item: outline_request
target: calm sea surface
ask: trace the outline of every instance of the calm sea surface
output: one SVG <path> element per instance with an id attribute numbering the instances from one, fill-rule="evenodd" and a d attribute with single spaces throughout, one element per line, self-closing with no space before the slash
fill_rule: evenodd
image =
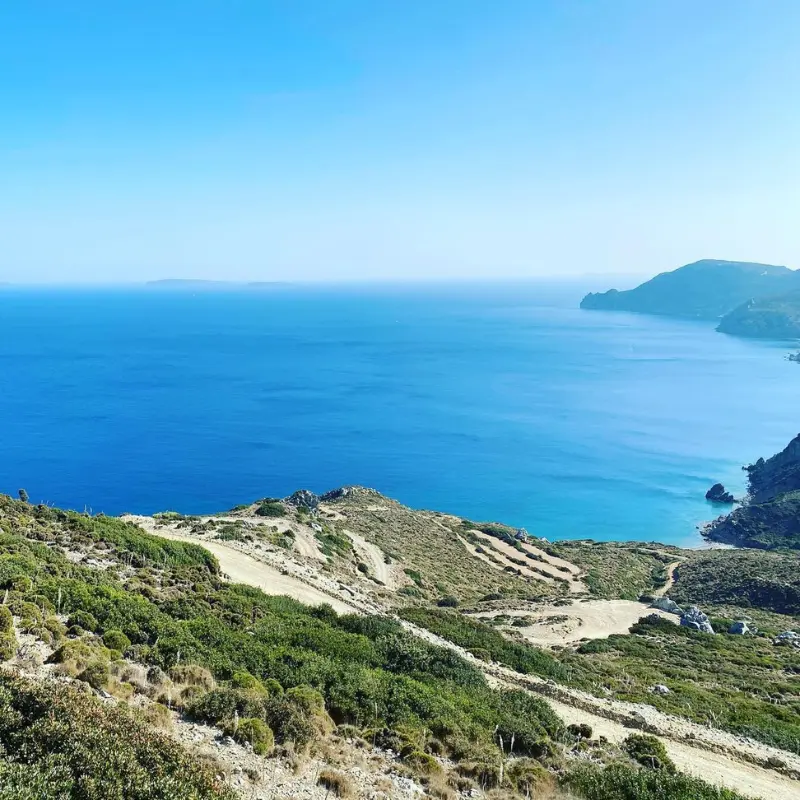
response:
<path id="1" fill-rule="evenodd" d="M 267 495 L 284 495 L 301 486 L 321 491 L 343 484 L 367 484 L 410 505 L 516 524 L 548 538 L 653 539 L 682 544 L 698 542 L 695 525 L 718 514 L 702 497 L 716 479 L 740 492 L 745 482 L 740 465 L 780 450 L 800 428 L 800 365 L 784 361 L 787 345 L 742 341 L 713 332 L 713 325 L 615 313 L 583 312 L 576 308 L 583 286 L 505 285 L 416 287 L 285 288 L 266 291 L 70 290 L 0 290 L 0 492 L 26 487 L 32 500 L 99 512 L 210 512 Z"/>

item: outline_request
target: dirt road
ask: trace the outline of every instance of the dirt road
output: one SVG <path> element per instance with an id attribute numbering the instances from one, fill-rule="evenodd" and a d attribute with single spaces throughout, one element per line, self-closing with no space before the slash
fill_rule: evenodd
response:
<path id="1" fill-rule="evenodd" d="M 180 534 L 165 527 L 150 527 L 149 532 L 171 539 L 200 545 L 213 554 L 219 562 L 222 572 L 226 574 L 232 582 L 241 583 L 261 589 L 267 595 L 287 595 L 307 605 L 329 604 L 339 613 L 356 613 L 356 608 L 294 577 L 284 574 L 277 569 L 242 552 L 215 541 L 199 541 L 197 537 Z"/>

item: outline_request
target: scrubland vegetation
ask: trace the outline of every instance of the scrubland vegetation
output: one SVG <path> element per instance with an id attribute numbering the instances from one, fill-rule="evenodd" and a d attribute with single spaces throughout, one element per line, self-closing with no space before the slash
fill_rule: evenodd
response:
<path id="1" fill-rule="evenodd" d="M 2 800 L 42 798 L 229 798 L 227 790 L 215 783 L 214 773 L 189 761 L 183 751 L 157 731 L 170 725 L 170 710 L 212 724 L 264 758 L 287 746 L 300 755 L 319 746 L 336 727 L 399 754 L 403 766 L 425 784 L 492 787 L 502 781 L 505 790 L 524 796 L 534 787 L 565 785 L 575 796 L 590 798 L 735 798 L 641 760 L 635 753 L 586 738 L 586 733 L 565 728 L 543 700 L 523 692 L 490 689 L 481 672 L 451 651 L 433 646 L 403 631 L 399 623 L 382 617 L 338 616 L 328 607 L 310 608 L 284 597 L 270 597 L 252 588 L 222 582 L 216 560 L 199 546 L 159 539 L 117 519 L 78 515 L 0 497 L 0 635 L 10 642 L 15 629 L 32 634 L 50 645 L 57 672 L 73 681 L 66 685 L 43 684 L 3 675 L 0 690 Z M 455 610 L 407 611 L 408 616 L 485 656 L 555 680 L 594 679 L 583 654 L 555 656 L 506 639 L 491 628 L 459 616 Z M 324 779 L 331 792 L 346 796 L 350 789 L 333 774 Z M 142 712 L 127 711 L 124 702 L 137 695 L 149 700 Z M 103 705 L 92 694 L 101 690 L 122 703 Z M 786 740 L 792 727 L 788 721 L 779 732 Z M 79 562 L 87 555 L 104 569 Z M 588 747 L 593 758 L 573 758 Z M 3 657 L 7 659 L 16 648 L 12 641 Z M 443 757 L 454 771 L 445 775 Z M 507 751 L 513 739 L 513 760 Z"/>

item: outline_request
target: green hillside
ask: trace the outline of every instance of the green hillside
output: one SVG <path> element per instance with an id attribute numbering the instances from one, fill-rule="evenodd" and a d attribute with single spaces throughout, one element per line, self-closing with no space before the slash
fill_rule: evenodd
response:
<path id="1" fill-rule="evenodd" d="M 604 293 L 589 293 L 580 304 L 582 309 L 625 311 L 700 319 L 717 319 L 752 299 L 774 296 L 800 288 L 800 273 L 781 266 L 745 262 L 702 260 L 669 272 L 663 273 L 631 290 L 623 291 L 612 289 Z"/>
<path id="2" fill-rule="evenodd" d="M 800 339 L 800 290 L 773 297 L 749 300 L 723 317 L 717 330 L 724 333 L 755 338 L 784 339 Z"/>

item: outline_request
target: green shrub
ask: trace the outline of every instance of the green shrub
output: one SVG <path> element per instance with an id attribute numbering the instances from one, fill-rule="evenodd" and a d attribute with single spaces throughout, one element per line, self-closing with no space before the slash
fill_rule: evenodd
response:
<path id="1" fill-rule="evenodd" d="M 255 511 L 255 514 L 262 517 L 279 518 L 285 516 L 286 510 L 283 504 L 279 501 L 272 499 L 266 499 L 259 504 Z"/>
<path id="2" fill-rule="evenodd" d="M 674 772 L 676 768 L 669 756 L 663 743 L 655 737 L 647 734 L 630 734 L 623 742 L 623 749 L 638 763 L 650 769 Z"/>
<path id="3" fill-rule="evenodd" d="M 13 631 L 13 616 L 8 607 L 4 605 L 0 605 L 0 634 L 4 634 Z"/>
<path id="4" fill-rule="evenodd" d="M 232 675 L 231 684 L 234 688 L 251 691 L 258 695 L 267 696 L 268 692 L 261 681 L 247 671 L 237 671 Z"/>
<path id="5" fill-rule="evenodd" d="M 402 761 L 419 774 L 428 776 L 442 772 L 441 766 L 437 760 L 429 754 L 413 748 L 406 752 L 402 756 Z"/>
<path id="6" fill-rule="evenodd" d="M 27 576 L 18 576 L 9 582 L 7 586 L 11 591 L 23 594 L 27 594 L 31 592 L 33 588 L 33 582 L 31 578 Z"/>
<path id="7" fill-rule="evenodd" d="M 78 610 L 70 615 L 67 621 L 67 626 L 77 626 L 86 631 L 93 632 L 97 631 L 99 627 L 99 624 L 96 618 L 90 613 Z"/>
<path id="8" fill-rule="evenodd" d="M 567 729 L 570 734 L 577 738 L 587 740 L 592 739 L 592 729 L 590 725 L 583 723 L 579 724 L 570 724 Z"/>
<path id="9" fill-rule="evenodd" d="M 189 704 L 187 708 L 189 715 L 197 719 L 214 724 L 233 718 L 237 713 L 240 717 L 263 717 L 265 713 L 265 697 L 242 689 L 226 688 L 217 688 L 201 696 Z"/>
<path id="10" fill-rule="evenodd" d="M 44 626 L 51 634 L 55 642 L 63 638 L 67 632 L 66 626 L 55 616 L 48 616 L 44 622 Z"/>
<path id="11" fill-rule="evenodd" d="M 657 770 L 644 769 L 616 764 L 602 769 L 595 766 L 582 766 L 567 774 L 563 779 L 564 785 L 584 800 L 747 800 L 743 796 L 733 791 L 712 786 L 700 780 L 683 774 Z"/>
<path id="12" fill-rule="evenodd" d="M 115 629 L 109 629 L 102 635 L 103 642 L 107 648 L 124 653 L 131 645 L 131 641 L 122 631 Z"/>
<path id="13" fill-rule="evenodd" d="M 315 739 L 318 733 L 318 728 L 315 724 L 313 715 L 300 705 L 285 695 L 280 697 L 270 699 L 267 704 L 266 711 L 267 719 L 277 741 L 284 743 L 293 742 L 298 748 L 303 748 Z"/>
<path id="14" fill-rule="evenodd" d="M 549 794 L 548 790 L 554 785 L 554 778 L 540 762 L 528 758 L 509 759 L 505 772 L 505 776 L 513 788 L 521 795 L 527 797 L 535 797 Z"/>
<path id="15" fill-rule="evenodd" d="M 211 769 L 203 765 L 176 742 L 155 732 L 124 709 L 115 705 L 105 706 L 95 698 L 58 683 L 40 684 L 0 673 L 0 739 L 5 745 L 4 759 L 0 761 L 0 796 L 5 800 L 109 800 L 113 798 L 129 800 L 174 800 L 179 797 L 200 800 L 235 800 L 233 793 L 218 782 Z"/>
<path id="16" fill-rule="evenodd" d="M 89 663 L 77 677 L 80 680 L 87 683 L 95 689 L 102 689 L 107 686 L 109 679 L 109 663 L 97 660 Z"/>
<path id="17" fill-rule="evenodd" d="M 240 744 L 249 743 L 257 755 L 266 755 L 271 752 L 274 746 L 274 736 L 272 731 L 266 723 L 257 718 L 240 718 L 235 726 L 229 724 L 225 730 L 230 735 Z"/>
<path id="18" fill-rule="evenodd" d="M 13 630 L 0 634 L 0 661 L 7 661 L 11 659 L 16 655 L 17 649 L 17 640 Z"/>
<path id="19" fill-rule="evenodd" d="M 442 597 L 437 600 L 437 606 L 445 608 L 454 608 L 458 606 L 459 602 L 457 598 L 451 595 L 446 596 Z"/>

